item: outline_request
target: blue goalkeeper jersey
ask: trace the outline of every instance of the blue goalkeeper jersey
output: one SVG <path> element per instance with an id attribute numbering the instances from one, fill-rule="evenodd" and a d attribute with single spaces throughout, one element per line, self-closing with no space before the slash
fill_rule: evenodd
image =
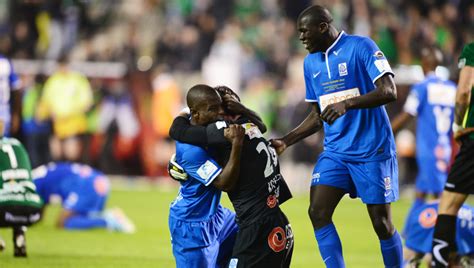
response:
<path id="1" fill-rule="evenodd" d="M 454 110 L 456 91 L 456 83 L 438 77 L 433 73 L 427 76 L 422 82 L 416 84 L 412 87 L 403 110 L 413 116 L 417 116 L 416 155 L 421 171 L 427 174 L 419 174 L 419 176 L 425 176 L 431 179 L 442 178 L 443 182 L 446 180 L 448 166 L 451 155 L 451 138 L 452 132 L 451 128 L 454 116 Z"/>
<path id="2" fill-rule="evenodd" d="M 170 217 L 177 219 L 188 221 L 205 221 L 210 219 L 220 208 L 221 191 L 211 185 L 213 180 L 221 173 L 222 169 L 210 156 L 207 151 L 200 147 L 184 143 L 176 142 L 176 162 L 185 170 L 188 175 L 188 179 L 182 182 L 178 195 L 175 200 L 171 203 L 170 210 Z"/>
<path id="3" fill-rule="evenodd" d="M 32 171 L 32 175 L 37 189 L 37 192 L 41 197 L 46 205 L 52 195 L 59 195 L 62 200 L 62 204 L 65 209 L 81 212 L 86 212 L 92 210 L 97 210 L 95 204 L 91 204 L 89 200 L 96 200 L 96 196 L 105 198 L 108 195 L 110 187 L 109 181 L 104 174 L 86 165 L 64 162 L 53 162 L 46 165 L 39 166 Z"/>
<path id="4" fill-rule="evenodd" d="M 351 35 L 341 32 L 335 42 L 324 52 L 320 52 L 307 55 L 304 61 L 304 75 L 306 87 L 306 102 L 317 102 L 322 113 L 328 105 L 369 93 L 375 89 L 375 81 L 386 73 L 393 74 L 387 59 L 374 42 L 369 38 Z M 346 114 L 339 118 L 331 125 L 324 123 L 325 138 L 324 143 L 324 148 L 326 152 L 342 159 L 350 161 L 387 159 L 395 154 L 395 145 L 389 119 L 384 106 L 367 109 L 356 109 L 348 110 Z"/>

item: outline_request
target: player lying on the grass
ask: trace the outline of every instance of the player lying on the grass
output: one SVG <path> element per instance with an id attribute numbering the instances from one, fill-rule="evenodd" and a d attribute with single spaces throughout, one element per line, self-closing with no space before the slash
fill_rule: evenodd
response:
<path id="1" fill-rule="evenodd" d="M 420 267 L 421 263 L 425 260 L 428 267 L 431 261 L 431 249 L 433 238 L 434 228 L 438 214 L 439 199 L 434 201 L 424 203 L 420 202 L 411 210 L 407 218 L 405 229 L 403 235 L 405 239 L 404 258 L 405 267 Z M 456 227 L 458 231 L 456 235 L 457 258 L 453 258 L 454 263 L 449 267 L 474 267 L 474 263 L 472 258 L 474 253 L 474 208 L 464 204 L 459 211 L 457 217 L 457 225 Z"/>
<path id="2" fill-rule="evenodd" d="M 110 192 L 110 183 L 108 178 L 101 172 L 86 165 L 67 162 L 53 162 L 37 167 L 33 171 L 34 184 L 45 205 L 48 204 L 52 196 L 59 196 L 62 201 L 62 209 L 57 220 L 57 227 L 67 229 L 72 229 L 79 230 L 97 228 L 106 228 L 110 230 L 128 233 L 133 233 L 135 230 L 135 226 L 119 208 L 115 208 L 104 211 L 105 204 Z"/>
<path id="3" fill-rule="evenodd" d="M 284 213 L 279 209 L 279 204 L 291 198 L 291 194 L 279 171 L 279 165 L 276 153 L 267 140 L 263 138 L 261 131 L 247 116 L 239 113 L 248 110 L 238 102 L 238 97 L 233 91 L 226 87 L 217 87 L 223 101 L 226 119 L 232 119 L 233 123 L 241 124 L 245 129 L 246 137 L 244 141 L 239 177 L 234 188 L 226 190 L 236 212 L 239 229 L 229 267 L 261 267 L 262 265 L 270 267 L 289 267 L 293 248 L 293 234 L 289 223 Z M 171 137 L 182 142 L 192 143 L 208 149 L 209 153 L 215 157 L 219 163 L 225 163 L 229 153 L 228 144 L 222 136 L 228 123 L 224 121 L 218 121 L 205 127 L 190 124 L 187 115 L 181 115 L 175 119 L 170 130 Z M 193 87 L 208 95 L 203 98 L 208 101 L 212 99 L 218 102 L 212 88 L 204 85 Z M 201 111 L 203 107 L 191 107 L 191 118 Z M 176 156 L 176 163 L 181 164 L 180 159 Z M 180 170 L 178 165 L 174 171 Z M 214 120 L 218 119 L 217 115 Z"/>
<path id="4" fill-rule="evenodd" d="M 32 181 L 31 176 L 31 168 L 28 155 L 24 147 L 18 140 L 11 138 L 3 137 L 3 121 L 0 119 L 0 227 L 6 227 L 13 228 L 14 257 L 26 257 L 26 239 L 25 235 L 26 227 L 39 221 L 41 217 L 41 212 L 42 202 L 35 190 L 35 186 Z M 0 251 L 5 248 L 5 242 L 0 239 Z"/>

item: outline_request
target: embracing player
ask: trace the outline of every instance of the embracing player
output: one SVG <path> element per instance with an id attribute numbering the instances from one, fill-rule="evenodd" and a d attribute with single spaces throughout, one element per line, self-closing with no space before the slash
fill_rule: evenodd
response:
<path id="1" fill-rule="evenodd" d="M 233 91 L 226 87 L 218 87 L 217 89 L 221 94 L 226 112 L 225 116 L 229 119 L 233 119 L 232 123 L 239 124 L 244 127 L 246 136 L 243 144 L 239 178 L 234 188 L 226 190 L 237 214 L 237 221 L 239 228 L 229 267 L 289 267 L 293 248 L 293 233 L 287 218 L 278 205 L 292 197 L 280 173 L 278 159 L 275 151 L 263 136 L 258 126 L 249 119 L 247 109 L 238 102 L 238 97 Z M 186 115 L 175 118 L 170 131 L 171 137 L 182 142 L 192 143 L 206 148 L 220 163 L 225 163 L 229 155 L 229 145 L 223 137 L 223 133 L 229 125 L 224 121 L 218 121 L 206 126 L 191 126 Z M 203 85 L 199 85 L 200 89 L 209 93 L 209 97 L 215 93 L 213 88 Z M 251 118 L 256 114 L 250 114 Z M 191 117 L 195 116 L 192 112 Z"/>

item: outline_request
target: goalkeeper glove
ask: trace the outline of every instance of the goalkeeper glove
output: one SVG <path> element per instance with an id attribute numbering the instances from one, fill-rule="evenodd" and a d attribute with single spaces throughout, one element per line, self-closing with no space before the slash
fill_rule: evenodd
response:
<path id="1" fill-rule="evenodd" d="M 171 178 L 179 182 L 188 180 L 187 179 L 187 174 L 181 166 L 177 163 L 176 162 L 176 157 L 174 153 L 169 161 L 167 169 L 169 174 Z"/>

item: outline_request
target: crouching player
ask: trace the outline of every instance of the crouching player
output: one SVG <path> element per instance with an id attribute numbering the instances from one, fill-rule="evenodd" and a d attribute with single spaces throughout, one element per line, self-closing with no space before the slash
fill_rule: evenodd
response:
<path id="1" fill-rule="evenodd" d="M 40 220 L 42 203 L 40 198 L 36 192 L 31 177 L 31 168 L 28 155 L 24 147 L 18 140 L 11 138 L 3 137 L 3 121 L 0 119 L 0 227 L 13 227 L 13 233 L 14 257 L 27 257 L 25 236 L 26 226 L 32 225 Z M 5 242 L 0 239 L 0 250 L 5 249 Z"/>
<path id="2" fill-rule="evenodd" d="M 404 256 L 404 267 L 409 267 L 411 268 L 420 267 L 424 258 L 429 265 L 431 257 L 431 247 L 433 239 L 434 228 L 438 214 L 438 209 L 439 201 L 433 201 L 425 203 L 421 203 L 414 207 L 408 216 L 404 232 L 405 243 Z M 472 259 L 474 252 L 474 208 L 464 204 L 458 213 L 457 220 L 457 230 L 456 237 L 457 255 L 450 267 L 474 267 L 474 263 Z"/>
<path id="3" fill-rule="evenodd" d="M 101 172 L 86 165 L 64 162 L 51 163 L 38 167 L 33 170 L 34 184 L 45 205 L 49 203 L 51 196 L 55 195 L 60 197 L 62 201 L 62 209 L 56 223 L 59 228 L 74 230 L 80 230 L 96 228 L 106 228 L 110 230 L 127 233 L 133 233 L 135 230 L 135 226 L 119 208 L 103 211 L 109 194 L 110 188 L 109 179 Z"/>

